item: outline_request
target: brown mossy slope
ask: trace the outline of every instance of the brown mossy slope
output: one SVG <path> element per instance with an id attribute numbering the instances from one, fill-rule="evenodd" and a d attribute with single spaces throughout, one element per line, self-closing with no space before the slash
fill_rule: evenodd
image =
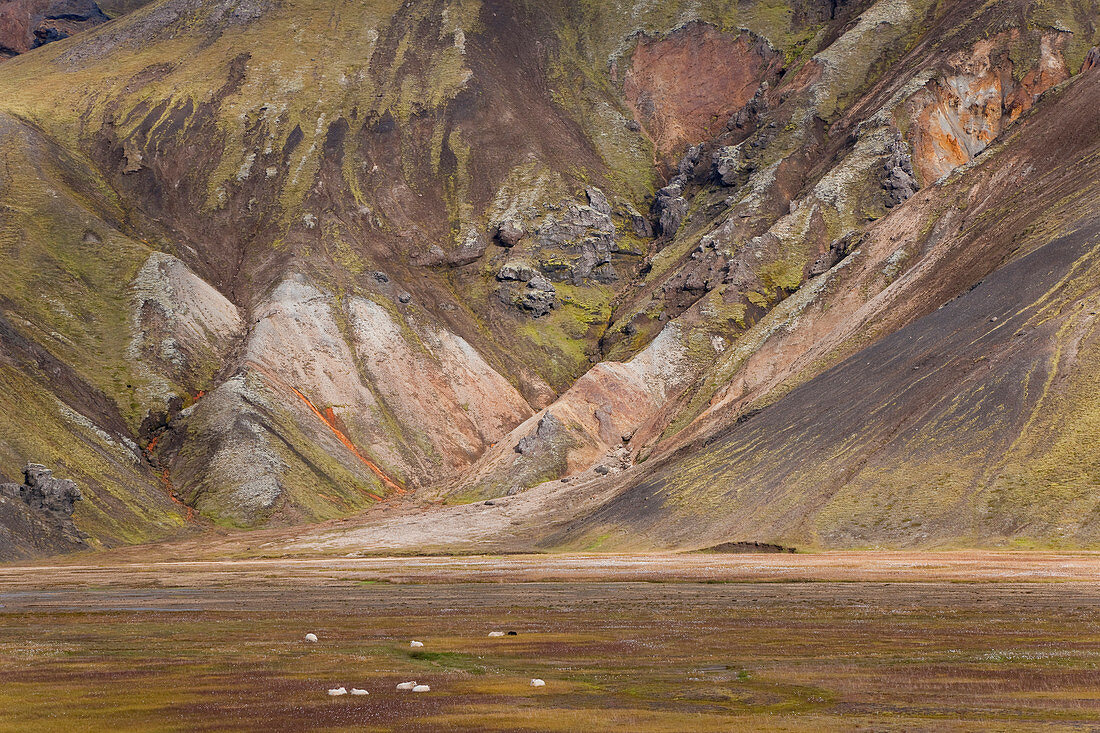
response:
<path id="1" fill-rule="evenodd" d="M 111 192 L 90 170 L 86 160 L 58 148 L 37 131 L 0 114 L 0 249 L 5 260 L 0 277 L 0 464 L 10 478 L 30 459 L 50 465 L 60 476 L 77 481 L 85 496 L 76 513 L 77 524 L 92 537 L 93 544 L 142 541 L 179 529 L 185 521 L 133 441 L 143 417 L 160 402 L 149 393 L 150 375 L 125 357 L 131 336 L 127 321 L 130 303 L 127 285 L 150 249 L 126 234 L 123 214 Z"/>
<path id="2" fill-rule="evenodd" d="M 803 547 L 1032 543 L 1088 547 L 1099 539 L 1096 378 L 1100 349 L 1096 327 L 1100 304 L 1100 186 L 1100 121 L 1091 113 L 1100 98 L 1100 76 L 1088 73 L 1042 104 L 996 152 L 943 187 L 905 205 L 894 217 L 915 211 L 938 218 L 919 244 L 935 265 L 919 267 L 895 281 L 873 305 L 834 325 L 851 356 L 760 410 L 727 412 L 722 425 L 633 470 L 621 495 L 550 543 L 573 545 L 610 533 L 606 546 L 703 546 L 722 541 L 771 541 Z M 893 236 L 887 219 L 846 263 L 850 271 L 875 256 L 875 236 Z M 847 309 L 840 287 L 821 305 Z"/>
<path id="3" fill-rule="evenodd" d="M 97 267 L 126 266 L 111 277 L 115 302 L 97 304 L 97 315 L 112 320 L 118 370 L 93 370 L 93 381 L 115 376 L 108 396 L 126 417 L 127 439 L 146 447 L 168 490 L 217 520 L 243 524 L 322 519 L 346 514 L 401 488 L 417 488 L 463 468 L 491 443 L 587 370 L 616 287 L 613 271 L 594 280 L 583 273 L 557 285 L 556 306 L 537 329 L 523 308 L 524 283 L 500 285 L 494 277 L 512 254 L 488 242 L 501 215 L 531 211 L 549 221 L 562 208 L 590 218 L 584 186 L 598 182 L 617 203 L 604 163 L 577 122 L 557 105 L 545 74 L 547 30 L 507 3 L 240 4 L 168 2 L 152 4 L 94 33 L 10 62 L 2 80 L 5 110 L 61 148 L 77 149 L 106 200 L 91 202 L 153 248 L 179 257 L 150 268 L 149 248 L 114 252 L 99 234 L 75 246 L 66 238 L 54 254 L 64 258 L 84 247 Z M 246 328 L 227 327 L 181 356 L 181 343 L 215 327 L 191 319 L 236 309 Z M 573 268 L 578 228 L 550 257 Z M 639 260 L 635 254 L 607 253 L 627 275 Z M 158 267 L 183 262 L 182 288 Z M 431 392 L 407 393 L 419 370 Z M 207 294 L 187 273 L 195 272 L 218 290 Z M 80 293 L 62 293 L 61 304 L 86 300 Z M 144 305 L 134 311 L 130 293 L 141 293 Z M 146 370 L 146 388 L 128 375 Z M 92 423 L 107 422 L 110 405 Z"/>
<path id="4" fill-rule="evenodd" d="M 1095 375 L 1100 355 L 1095 331 L 1100 231 L 1092 221 L 1077 234 L 1056 241 L 995 273 L 970 293 L 846 361 L 732 428 L 648 466 L 619 497 L 549 544 L 586 545 L 593 536 L 605 537 L 602 547 L 701 546 L 723 540 L 779 541 L 805 548 L 1016 543 L 1091 547 L 1098 538 L 1096 439 L 1097 415 Z"/>
<path id="5" fill-rule="evenodd" d="M 609 53 L 611 73 L 633 94 L 644 78 L 645 94 L 634 94 L 642 126 L 679 120 L 697 135 L 711 135 L 669 162 L 671 183 L 659 192 L 654 210 L 660 233 L 636 281 L 614 301 L 610 325 L 600 342 L 608 371 L 620 373 L 618 387 L 593 400 L 588 375 L 544 413 L 517 428 L 504 446 L 482 460 L 456 497 L 483 496 L 487 479 L 496 492 L 516 492 L 563 471 L 570 474 L 601 461 L 613 470 L 666 452 L 735 421 L 878 338 L 924 314 L 999 265 L 1018 247 L 1044 243 L 1077 215 L 1053 189 L 1034 192 L 1060 205 L 1042 212 L 1047 228 L 1019 235 L 1019 220 L 1037 215 L 1003 198 L 1004 182 L 980 186 L 962 203 L 957 192 L 940 200 L 936 181 L 926 181 L 916 197 L 933 205 L 898 206 L 921 188 L 921 139 L 953 140 L 965 157 L 937 148 L 930 155 L 948 171 L 1016 133 L 1015 125 L 1044 94 L 1053 95 L 1093 33 L 1079 17 L 1052 25 L 1051 17 L 1023 4 L 960 3 L 948 5 L 882 2 L 812 28 L 808 57 L 762 73 L 756 94 L 727 120 L 716 119 L 711 129 L 692 128 L 692 95 L 668 80 L 692 81 L 682 58 L 693 57 L 706 69 L 715 30 L 692 21 L 654 37 L 635 26 L 638 45 L 601 50 L 594 29 L 605 29 L 615 13 L 593 11 L 585 46 L 590 54 Z M 1001 213 L 998 246 L 973 248 L 953 268 L 943 269 L 931 244 L 972 225 L 988 206 Z M 650 386 L 652 396 L 638 401 L 631 379 L 639 375 Z M 903 296 L 890 284 L 902 278 L 920 284 Z M 723 48 L 740 48 L 737 35 L 728 35 Z M 889 310 L 868 305 L 875 298 L 893 304 Z M 867 312 L 837 328 L 864 305 Z M 966 132 L 980 118 L 988 127 Z"/>
<path id="6" fill-rule="evenodd" d="M 219 3 L 166 3 L 147 7 L 98 33 L 25 64 L 17 59 L 6 76 L 8 109 L 43 126 L 65 143 L 89 147 L 98 165 L 161 242 L 239 305 L 250 307 L 290 268 L 309 268 L 327 287 L 348 290 L 370 287 L 372 270 L 385 270 L 421 299 L 461 305 L 462 313 L 435 310 L 489 349 L 497 339 L 527 339 L 518 318 L 487 318 L 499 311 L 485 295 L 483 268 L 450 269 L 482 255 L 492 222 L 487 219 L 492 199 L 504 195 L 515 170 L 532 166 L 548 184 L 546 190 L 520 192 L 538 203 L 553 203 L 578 194 L 577 177 L 601 178 L 603 165 L 573 121 L 554 106 L 540 67 L 535 30 L 511 7 L 419 2 L 369 5 L 260 4 L 232 15 Z M 584 369 L 585 328 L 562 344 L 528 342 L 533 356 L 510 370 L 533 369 L 561 390 Z M 41 83 L 42 66 L 57 72 Z"/>

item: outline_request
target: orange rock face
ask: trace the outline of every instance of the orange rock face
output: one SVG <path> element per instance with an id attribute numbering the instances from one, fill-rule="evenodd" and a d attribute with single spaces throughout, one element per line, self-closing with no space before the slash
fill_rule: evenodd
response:
<path id="1" fill-rule="evenodd" d="M 1004 127 L 1029 109 L 1043 92 L 1069 78 L 1069 73 L 1061 53 L 1062 38 L 1057 34 L 1043 36 L 1037 66 L 1027 71 L 1017 83 L 1014 78 L 1013 64 L 1005 50 L 1005 44 L 1018 38 L 1018 31 L 976 43 L 969 53 L 957 53 L 948 60 L 949 71 L 912 98 L 911 117 L 915 123 L 910 134 L 913 145 L 913 165 L 922 183 L 930 183 L 970 160 L 988 146 L 1001 132 Z"/>
<path id="2" fill-rule="evenodd" d="M 709 139 L 719 132 L 731 116 L 751 99 L 763 81 L 773 78 L 781 67 L 781 59 L 763 43 L 746 33 L 731 36 L 705 24 L 693 23 L 661 39 L 644 39 L 639 42 L 631 58 L 631 65 L 624 76 L 624 96 L 662 156 L 668 156 L 686 145 Z"/>

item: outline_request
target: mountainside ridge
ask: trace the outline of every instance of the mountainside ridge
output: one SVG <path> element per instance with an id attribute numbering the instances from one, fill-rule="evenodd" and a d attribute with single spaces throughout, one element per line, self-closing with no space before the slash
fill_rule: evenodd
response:
<path id="1" fill-rule="evenodd" d="M 833 456 L 838 477 L 822 491 L 811 476 L 753 455 L 755 445 L 793 455 L 829 435 L 829 414 L 848 415 L 836 371 L 866 352 L 889 364 L 900 339 L 977 299 L 988 277 L 1038 313 L 1038 297 L 1020 285 L 1021 261 L 1092 271 L 1097 75 L 1087 59 L 1098 38 L 1096 3 L 768 2 L 669 4 L 645 12 L 626 3 L 443 1 L 344 3 L 158 0 L 99 27 L 3 62 L 0 93 L 0 257 L 12 265 L 0 279 L 1 474 L 36 460 L 77 481 L 85 496 L 74 517 L 94 547 L 230 526 L 278 526 L 343 517 L 383 502 L 490 499 L 572 476 L 579 494 L 596 481 L 617 498 L 574 519 L 535 538 L 549 546 L 675 546 L 743 540 L 818 547 L 966 542 L 1095 543 L 1088 489 L 1097 485 L 1080 436 L 1061 446 L 1073 465 L 1063 471 L 1023 452 L 1013 479 L 976 453 L 945 456 L 938 473 L 972 477 L 937 481 L 964 516 L 978 495 L 989 517 L 963 527 L 929 510 L 923 479 L 857 478 L 868 458 Z M 1089 431 L 1091 412 L 1041 402 L 1027 429 Z M 881 414 L 909 381 L 875 371 L 863 417 Z M 1076 307 L 1092 302 L 1052 275 L 1033 283 Z M 1027 493 L 1062 497 L 1063 519 L 1041 520 Z M 1087 366 L 1093 342 L 1079 323 L 1073 348 Z M 997 345 L 950 342 L 993 364 Z M 961 421 L 943 428 L 948 443 L 969 440 Z M 798 426 L 805 431 L 792 451 L 782 442 Z M 978 401 L 976 410 L 1025 409 Z M 814 385 L 841 396 L 821 402 Z M 1065 384 L 1088 379 L 1080 365 Z"/>

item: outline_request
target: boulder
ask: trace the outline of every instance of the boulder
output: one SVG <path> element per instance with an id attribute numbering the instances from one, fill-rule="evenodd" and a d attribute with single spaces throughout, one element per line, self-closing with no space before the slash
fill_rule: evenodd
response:
<path id="1" fill-rule="evenodd" d="M 540 273 L 536 273 L 528 280 L 528 287 L 534 289 L 552 294 L 556 292 L 552 282 L 546 277 Z"/>
<path id="2" fill-rule="evenodd" d="M 564 426 L 552 413 L 546 412 L 538 421 L 535 431 L 522 438 L 514 448 L 514 452 L 524 456 L 528 456 L 535 452 L 540 446 L 544 447 L 556 437 L 561 434 Z"/>
<path id="3" fill-rule="evenodd" d="M 460 246 L 448 253 L 446 259 L 447 264 L 453 266 L 463 266 L 478 260 L 485 252 L 489 243 L 482 233 L 474 231 L 470 231 L 464 236 Z"/>
<path id="4" fill-rule="evenodd" d="M 498 224 L 495 235 L 498 244 L 505 247 L 513 247 L 527 234 L 521 223 L 513 219 L 507 219 Z"/>
<path id="5" fill-rule="evenodd" d="M 825 273 L 838 264 L 859 245 L 861 238 L 856 232 L 851 232 L 834 241 L 825 252 L 821 253 L 809 269 L 808 276 L 815 277 Z"/>
<path id="6" fill-rule="evenodd" d="M 589 203 L 592 209 L 606 216 L 610 216 L 611 212 L 611 207 L 605 195 L 600 189 L 593 187 L 587 187 L 586 193 Z"/>
<path id="7" fill-rule="evenodd" d="M 539 274 L 537 269 L 527 263 L 519 261 L 511 261 L 504 264 L 498 272 L 496 276 L 497 280 L 502 281 L 514 281 L 527 282 L 531 280 Z"/>
<path id="8" fill-rule="evenodd" d="M 651 222 L 634 209 L 629 209 L 628 213 L 630 220 L 632 229 L 635 235 L 639 237 L 648 239 L 653 237 L 653 230 Z"/>
<path id="9" fill-rule="evenodd" d="M 703 151 L 703 145 L 699 144 L 694 146 L 689 147 L 679 162 L 678 167 L 678 173 L 682 176 L 690 176 L 700 159 Z"/>
<path id="10" fill-rule="evenodd" d="M 744 157 L 742 145 L 721 147 L 713 153 L 713 160 L 715 177 L 722 185 L 731 187 L 742 185 L 751 173 L 755 170 L 755 166 Z"/>
<path id="11" fill-rule="evenodd" d="M 519 299 L 518 306 L 523 310 L 529 312 L 536 318 L 546 315 L 554 308 L 556 304 L 554 291 L 551 289 L 549 292 L 541 289 L 537 289 L 529 286 L 522 294 Z"/>

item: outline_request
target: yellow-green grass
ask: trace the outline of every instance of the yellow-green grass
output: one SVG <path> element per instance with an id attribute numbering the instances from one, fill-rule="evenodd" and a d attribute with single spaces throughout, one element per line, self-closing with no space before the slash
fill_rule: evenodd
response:
<path id="1" fill-rule="evenodd" d="M 881 729 L 1069 727 L 1100 724 L 1100 623 L 1095 616 L 1100 587 L 1087 583 L 700 583 L 518 582 L 433 585 L 356 582 L 352 579 L 297 575 L 289 564 L 260 574 L 218 575 L 176 586 L 171 577 L 110 575 L 107 586 L 79 586 L 76 581 L 0 592 L 0 730 L 181 730 L 212 729 L 637 730 L 846 729 L 869 725 Z M 370 696 L 331 698 L 325 690 L 338 686 L 367 688 Z M 409 679 L 432 685 L 429 694 L 400 693 L 394 685 Z M 516 630 L 517 636 L 487 638 L 491 630 Z M 317 645 L 303 642 L 308 631 L 321 637 Z M 529 686 L 534 676 L 547 680 L 543 689 Z M 412 638 L 424 642 L 423 650 L 408 647 Z"/>

